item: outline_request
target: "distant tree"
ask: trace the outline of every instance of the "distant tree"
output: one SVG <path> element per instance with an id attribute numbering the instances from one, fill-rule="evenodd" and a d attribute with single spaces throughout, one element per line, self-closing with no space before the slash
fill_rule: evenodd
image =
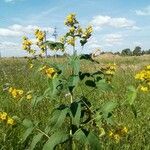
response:
<path id="1" fill-rule="evenodd" d="M 141 47 L 140 46 L 136 46 L 134 50 L 133 51 L 133 55 L 138 56 L 140 56 L 142 54 Z"/>
<path id="2" fill-rule="evenodd" d="M 131 50 L 128 48 L 124 49 L 123 49 L 121 53 L 121 55 L 127 56 L 131 56 L 132 54 Z"/>
<path id="3" fill-rule="evenodd" d="M 114 55 L 120 55 L 120 52 L 115 52 Z"/>
<path id="4" fill-rule="evenodd" d="M 145 50 L 145 54 L 150 54 L 150 49 L 146 51 Z"/>

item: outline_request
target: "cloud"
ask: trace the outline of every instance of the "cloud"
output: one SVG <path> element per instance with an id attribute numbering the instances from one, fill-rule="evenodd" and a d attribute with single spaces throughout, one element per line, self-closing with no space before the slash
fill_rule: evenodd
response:
<path id="1" fill-rule="evenodd" d="M 5 41 L 4 42 L 0 42 L 0 49 L 4 50 L 7 49 L 7 50 L 9 49 L 13 50 L 11 49 L 16 49 L 17 47 L 17 50 L 20 46 L 18 43 Z"/>
<path id="2" fill-rule="evenodd" d="M 135 13 L 140 16 L 150 16 L 150 5 L 140 10 L 136 10 Z"/>
<path id="3" fill-rule="evenodd" d="M 23 26 L 18 24 L 15 24 L 6 28 L 0 28 L 0 36 L 11 37 L 16 37 L 21 36 L 26 34 L 30 34 L 34 32 L 34 30 L 38 28 L 39 29 L 43 30 L 44 32 L 44 30 L 50 33 L 54 32 L 53 31 L 53 28 L 49 27 L 41 27 L 34 25 Z"/>
<path id="4" fill-rule="evenodd" d="M 118 28 L 125 28 L 132 29 L 136 28 L 135 23 L 134 21 L 126 19 L 127 18 L 115 18 L 108 16 L 104 16 L 101 15 L 93 17 L 92 21 L 91 22 L 91 23 L 94 27 L 96 30 L 100 29 L 105 26 L 108 26 Z"/>
<path id="5" fill-rule="evenodd" d="M 93 49 L 96 48 L 100 48 L 102 46 L 98 43 L 101 43 L 95 38 L 90 38 L 90 40 L 88 42 L 88 47 Z"/>
<path id="6" fill-rule="evenodd" d="M 121 44 L 123 40 L 123 36 L 120 34 L 106 34 L 104 38 L 104 41 L 109 44 L 111 45 L 120 44 Z"/>
<path id="7" fill-rule="evenodd" d="M 3 0 L 7 3 L 11 3 L 17 1 L 23 1 L 21 0 Z"/>

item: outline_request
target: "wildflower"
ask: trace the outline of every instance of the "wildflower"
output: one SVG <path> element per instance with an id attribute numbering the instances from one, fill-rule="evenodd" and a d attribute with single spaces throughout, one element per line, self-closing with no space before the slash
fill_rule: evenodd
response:
<path id="1" fill-rule="evenodd" d="M 139 89 L 144 92 L 146 92 L 150 91 L 150 65 L 149 65 L 145 67 L 146 68 L 142 70 L 135 75 L 135 79 L 140 81 L 139 87 L 141 87 Z"/>
<path id="2" fill-rule="evenodd" d="M 49 68 L 45 70 L 46 75 L 50 78 L 52 78 L 54 76 L 55 72 L 54 68 Z"/>
<path id="3" fill-rule="evenodd" d="M 73 13 L 72 13 L 68 15 L 65 21 L 65 25 L 69 26 L 73 26 L 73 25 L 78 23 L 78 21 L 76 19 L 76 15 Z"/>
<path id="4" fill-rule="evenodd" d="M 116 73 L 114 71 L 108 70 L 105 72 L 105 74 L 110 75 L 114 75 Z"/>
<path id="5" fill-rule="evenodd" d="M 148 92 L 148 87 L 141 86 L 140 90 L 144 92 Z"/>
<path id="6" fill-rule="evenodd" d="M 30 63 L 29 68 L 32 69 L 34 65 L 32 63 L 31 65 Z"/>
<path id="7" fill-rule="evenodd" d="M 32 99 L 32 95 L 30 94 L 29 94 L 26 96 L 27 100 L 31 100 Z"/>
<path id="8" fill-rule="evenodd" d="M 100 133 L 99 137 L 101 137 L 105 135 L 105 131 L 104 128 L 99 128 Z"/>
<path id="9" fill-rule="evenodd" d="M 114 136 L 114 140 L 116 141 L 117 144 L 119 142 L 121 138 L 119 134 L 115 134 Z"/>
<path id="10" fill-rule="evenodd" d="M 109 137 L 112 137 L 114 135 L 112 131 L 109 132 Z"/>
<path id="11" fill-rule="evenodd" d="M 12 125 L 16 124 L 15 123 L 14 119 L 10 117 L 8 117 L 7 120 L 7 124 Z"/>
<path id="12" fill-rule="evenodd" d="M 71 38 L 67 40 L 67 43 L 70 45 L 75 46 L 75 38 L 71 37 Z"/>
<path id="13" fill-rule="evenodd" d="M 74 33 L 75 31 L 75 27 L 71 27 L 70 30 L 71 33 Z"/>
<path id="14" fill-rule="evenodd" d="M 122 133 L 128 133 L 128 128 L 127 127 L 123 127 L 122 131 L 121 129 Z"/>
<path id="15" fill-rule="evenodd" d="M 11 86 L 9 89 L 9 93 L 11 93 L 13 89 Z"/>
<path id="16" fill-rule="evenodd" d="M 150 70 L 150 65 L 149 65 L 145 67 L 147 68 L 146 69 Z"/>
<path id="17" fill-rule="evenodd" d="M 5 112 L 0 112 L 0 119 L 2 120 L 6 120 L 7 118 L 7 113 Z"/>
<path id="18" fill-rule="evenodd" d="M 40 68 L 39 71 L 44 71 L 42 70 L 46 69 L 47 66 L 44 66 Z"/>
<path id="19" fill-rule="evenodd" d="M 9 90 L 9 94 L 10 92 L 13 97 L 14 98 L 18 98 L 22 96 L 24 92 L 23 91 L 23 90 L 18 89 L 10 87 Z"/>

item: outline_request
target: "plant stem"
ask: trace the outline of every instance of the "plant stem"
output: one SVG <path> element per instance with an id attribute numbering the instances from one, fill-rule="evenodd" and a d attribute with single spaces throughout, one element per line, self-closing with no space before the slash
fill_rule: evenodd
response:
<path id="1" fill-rule="evenodd" d="M 44 132 L 39 129 L 35 129 L 44 135 L 49 139 L 50 137 Z"/>

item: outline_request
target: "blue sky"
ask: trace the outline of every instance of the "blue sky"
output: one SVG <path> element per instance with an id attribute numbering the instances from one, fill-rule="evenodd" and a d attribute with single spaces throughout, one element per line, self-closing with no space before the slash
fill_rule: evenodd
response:
<path id="1" fill-rule="evenodd" d="M 77 14 L 78 19 L 83 26 L 90 24 L 92 24 L 94 28 L 94 32 L 92 37 L 89 42 L 85 48 L 84 53 L 92 52 L 95 48 L 99 48 L 105 51 L 120 51 L 125 48 L 130 48 L 132 49 L 136 46 L 140 46 L 144 49 L 150 49 L 150 0 L 0 0 L 0 50 L 3 56 L 21 56 L 26 54 L 21 48 L 21 36 L 26 35 L 33 39 L 32 35 L 35 28 L 39 27 L 48 31 L 48 38 L 52 40 L 53 29 L 56 25 L 60 37 L 65 31 L 64 22 L 66 15 L 72 12 Z"/>

